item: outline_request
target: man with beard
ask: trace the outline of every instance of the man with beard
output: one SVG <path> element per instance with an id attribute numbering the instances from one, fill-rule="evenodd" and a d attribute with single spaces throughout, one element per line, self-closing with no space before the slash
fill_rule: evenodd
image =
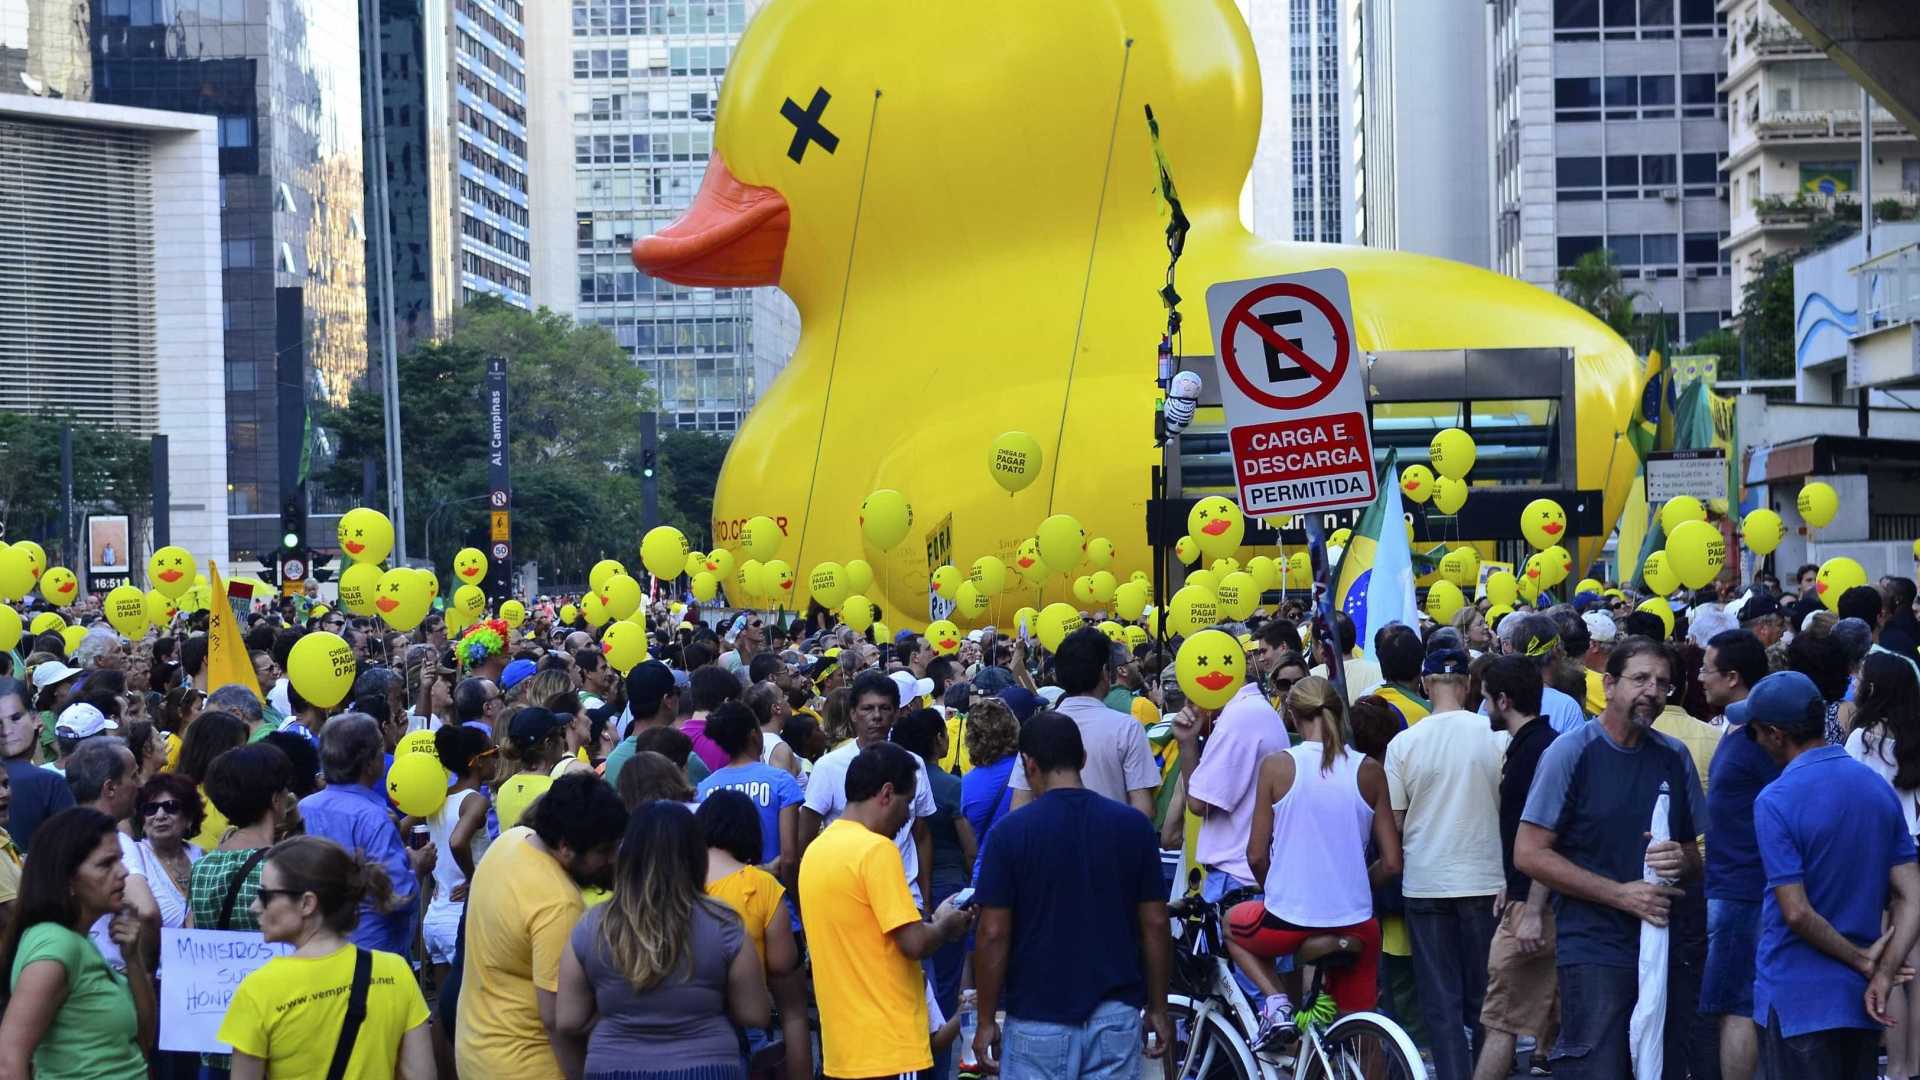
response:
<path id="1" fill-rule="evenodd" d="M 1559 1080 L 1617 1077 L 1631 1073 L 1628 1026 L 1639 991 L 1638 959 L 1641 922 L 1665 927 L 1682 889 L 1643 880 L 1643 863 L 1668 882 L 1693 880 L 1701 873 L 1698 839 L 1708 822 L 1703 791 L 1689 751 L 1678 741 L 1651 728 L 1673 686 L 1674 662 L 1665 646 L 1646 637 L 1626 637 L 1614 648 L 1605 678 L 1607 708 L 1597 719 L 1557 738 L 1542 756 L 1515 839 L 1515 869 L 1552 890 L 1556 897 L 1557 963 L 1564 1024 L 1550 1065 Z M 1671 840 L 1649 843 L 1647 836 L 1657 799 L 1667 793 Z M 1670 997 L 1669 1034 L 1681 1033 L 1697 1002 Z"/>
<path id="2" fill-rule="evenodd" d="M 627 811 L 613 789 L 591 773 L 571 773 L 554 782 L 533 807 L 527 824 L 505 830 L 488 849 L 471 878 L 465 916 L 465 956 L 457 1018 L 457 1065 L 461 1075 L 546 1080 L 578 1075 L 584 1063 L 584 1044 L 557 1032 L 556 999 L 560 964 L 576 922 L 584 912 L 581 886 L 609 887 L 617 849 L 626 827 Z"/>

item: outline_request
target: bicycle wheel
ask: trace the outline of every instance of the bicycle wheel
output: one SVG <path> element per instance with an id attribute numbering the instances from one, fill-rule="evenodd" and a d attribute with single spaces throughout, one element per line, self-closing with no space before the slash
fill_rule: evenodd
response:
<path id="1" fill-rule="evenodd" d="M 1169 995 L 1169 1013 L 1174 1031 L 1173 1045 L 1168 1049 L 1177 1068 L 1176 1080 L 1255 1080 L 1258 1074 L 1247 1045 L 1227 1017 L 1216 1011 L 1210 1011 L 1201 1019 L 1198 1005 L 1193 999 Z"/>
<path id="2" fill-rule="evenodd" d="M 1305 1076 L 1312 1080 L 1426 1080 L 1427 1071 L 1412 1040 L 1391 1020 L 1377 1013 L 1347 1014 L 1335 1021 L 1320 1039 L 1326 1057 L 1303 1047 L 1300 1052 L 1308 1058 Z"/>

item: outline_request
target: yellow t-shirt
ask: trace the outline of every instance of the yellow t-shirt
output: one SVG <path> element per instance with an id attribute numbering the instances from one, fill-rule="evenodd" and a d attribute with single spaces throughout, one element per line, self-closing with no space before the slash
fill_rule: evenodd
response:
<path id="1" fill-rule="evenodd" d="M 1607 702 L 1604 685 L 1604 674 L 1589 669 L 1586 673 L 1586 692 L 1582 707 L 1589 718 L 1597 717 L 1605 711 Z M 1703 782 L 1705 778 L 1704 772 L 1702 778 Z"/>
<path id="2" fill-rule="evenodd" d="M 805 901 L 802 917 L 812 958 L 815 993 L 821 1019 L 824 1072 L 836 1077 L 878 1077 L 929 1069 L 932 1063 L 924 978 L 920 964 L 903 954 L 889 935 L 892 930 L 921 919 L 907 886 L 901 857 L 891 838 L 878 835 L 860 823 L 843 817 L 830 824 L 804 852 L 798 884 Z"/>
<path id="3" fill-rule="evenodd" d="M 462 1076 L 511 1078 L 515 1080 L 561 1080 L 562 1074 L 540 1020 L 535 990 L 557 992 L 559 967 L 574 926 L 585 909 L 578 886 L 554 858 L 530 845 L 531 830 L 524 827 L 503 831 L 475 868 L 466 908 L 467 938 L 455 1042 L 458 1071 Z"/>
<path id="4" fill-rule="evenodd" d="M 1424 719 L 1431 714 L 1431 706 L 1413 698 L 1408 692 L 1392 684 L 1383 684 L 1372 692 L 1385 699 L 1401 713 L 1408 727 Z"/>
<path id="5" fill-rule="evenodd" d="M 965 716 L 957 711 L 946 718 L 946 726 L 949 743 L 947 753 L 938 763 L 939 768 L 957 775 L 962 775 L 971 770 L 972 766 L 969 753 L 965 744 Z"/>
<path id="6" fill-rule="evenodd" d="M 190 839 L 191 843 L 205 851 L 213 850 L 224 836 L 230 826 L 230 822 L 215 806 L 203 785 L 198 788 L 204 808 L 203 825 L 199 833 Z"/>
<path id="7" fill-rule="evenodd" d="M 496 795 L 495 806 L 499 828 L 503 833 L 519 824 L 528 806 L 551 787 L 554 777 L 544 773 L 522 773 L 514 776 L 502 783 Z"/>
<path id="8" fill-rule="evenodd" d="M 315 958 L 277 957 L 246 977 L 235 991 L 219 1030 L 219 1037 L 241 1052 L 267 1062 L 266 1074 L 279 1080 L 325 1080 L 345 1016 L 357 951 L 347 945 L 329 955 Z M 355 1080 L 387 1080 L 395 1075 L 403 1035 L 428 1021 L 428 1009 L 414 976 L 402 956 L 374 950 L 366 1013 L 344 1075 Z"/>
<path id="9" fill-rule="evenodd" d="M 17 900 L 23 861 L 17 847 L 6 830 L 0 827 L 0 904 Z"/>
<path id="10" fill-rule="evenodd" d="M 787 917 L 783 901 L 785 889 L 776 878 L 755 866 L 746 866 L 741 869 L 707 885 L 707 894 L 727 904 L 741 916 L 747 933 L 764 967 L 766 960 L 766 931 L 774 919 Z"/>
<path id="11" fill-rule="evenodd" d="M 176 734 L 170 732 L 165 734 L 167 750 L 167 757 L 163 771 L 172 772 L 177 766 L 180 750 L 183 743 L 181 738 Z"/>

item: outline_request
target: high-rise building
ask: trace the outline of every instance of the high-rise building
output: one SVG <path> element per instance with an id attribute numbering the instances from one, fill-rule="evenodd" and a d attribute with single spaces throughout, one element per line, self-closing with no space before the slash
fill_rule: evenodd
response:
<path id="1" fill-rule="evenodd" d="M 788 304 L 783 294 L 755 295 L 755 290 L 690 288 L 651 278 L 635 269 L 630 256 L 632 241 L 670 224 L 691 202 L 711 153 L 720 86 L 735 44 L 757 4 L 739 0 L 666 4 L 636 0 L 573 0 L 570 103 L 573 134 L 573 206 L 575 210 L 575 318 L 605 325 L 651 377 L 668 426 L 731 434 L 754 402 L 773 357 L 790 356 L 796 318 L 756 319 L 756 310 Z"/>
<path id="2" fill-rule="evenodd" d="M 1494 268 L 1553 290 L 1560 273 L 1589 251 L 1608 250 L 1636 297 L 1637 311 L 1662 316 L 1673 342 L 1687 342 L 1718 327 L 1734 307 L 1719 243 L 1728 235 L 1729 211 L 1720 165 L 1728 144 L 1722 94 L 1725 25 L 1708 0 L 1492 0 Z"/>
<path id="3" fill-rule="evenodd" d="M 0 411 L 68 411 L 82 421 L 140 437 L 164 435 L 168 438 L 170 540 L 200 555 L 228 551 L 226 426 L 223 421 L 222 299 L 217 120 L 211 117 L 94 104 L 84 99 L 0 93 Z M 14 76 L 33 69 L 43 91 L 57 83 L 43 56 L 18 48 Z M 33 522 L 9 523 L 26 535 Z M 32 40 L 7 35 L 10 47 Z"/>
<path id="4" fill-rule="evenodd" d="M 459 204 L 461 300 L 485 293 L 496 295 L 517 306 L 531 307 L 531 249 L 529 241 L 526 42 L 520 0 L 452 0 L 454 102 Z"/>
<path id="5" fill-rule="evenodd" d="M 1491 171 L 1488 40 L 1483 9 L 1415 0 L 1345 0 L 1352 93 L 1352 241 L 1363 245 L 1407 251 L 1488 267 L 1492 254 Z"/>
<path id="6" fill-rule="evenodd" d="M 1727 5 L 1728 34 L 1726 38 L 1729 147 L 1724 168 L 1730 186 L 1731 232 L 1723 245 L 1730 260 L 1735 307 L 1762 258 L 1807 246 L 1815 225 L 1836 215 L 1858 221 L 1861 194 L 1861 91 L 1858 83 L 1811 45 L 1763 0 L 1737 0 Z M 1920 198 L 1920 142 L 1885 109 L 1873 107 L 1874 158 L 1871 199 L 1877 204 L 1893 199 L 1906 217 Z"/>
<path id="7" fill-rule="evenodd" d="M 366 371 L 368 331 L 358 4 L 340 0 L 99 0 L 42 5 L 62 19 L 85 19 L 91 45 L 91 95 L 94 101 L 213 116 L 217 132 L 224 333 L 228 549 L 203 553 L 242 563 L 271 560 L 286 500 L 302 496 L 313 461 L 312 411 L 321 404 L 341 405 Z M 357 494 L 314 494 L 310 535 L 330 536 L 334 518 Z"/>
<path id="8" fill-rule="evenodd" d="M 1347 52 L 1345 0 L 1237 0 L 1254 39 L 1261 72 L 1263 105 L 1260 138 L 1242 202 L 1243 216 L 1254 233 L 1270 240 L 1340 242 L 1352 239 L 1353 209 L 1348 191 L 1352 166 L 1352 100 L 1349 65 L 1342 62 Z"/>

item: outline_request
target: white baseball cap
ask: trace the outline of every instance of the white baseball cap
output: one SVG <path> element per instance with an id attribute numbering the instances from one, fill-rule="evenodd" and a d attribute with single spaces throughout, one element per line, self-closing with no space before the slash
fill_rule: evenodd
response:
<path id="1" fill-rule="evenodd" d="M 1599 644 L 1610 644 L 1618 638 L 1618 628 L 1611 616 L 1605 612 L 1590 611 L 1582 616 L 1592 641 Z"/>
<path id="2" fill-rule="evenodd" d="M 118 729 L 118 724 L 104 715 L 96 706 L 83 702 L 77 702 L 67 706 L 59 715 L 55 727 L 56 734 L 78 739 L 83 739 Z"/>
<path id="3" fill-rule="evenodd" d="M 889 675 L 899 689 L 899 707 L 905 708 L 912 701 L 931 693 L 934 684 L 930 678 L 915 678 L 910 672 L 898 671 Z"/>
<path id="4" fill-rule="evenodd" d="M 48 660 L 33 669 L 31 680 L 35 689 L 42 690 L 62 682 L 71 677 L 83 674 L 82 669 L 69 666 L 59 660 Z"/>

